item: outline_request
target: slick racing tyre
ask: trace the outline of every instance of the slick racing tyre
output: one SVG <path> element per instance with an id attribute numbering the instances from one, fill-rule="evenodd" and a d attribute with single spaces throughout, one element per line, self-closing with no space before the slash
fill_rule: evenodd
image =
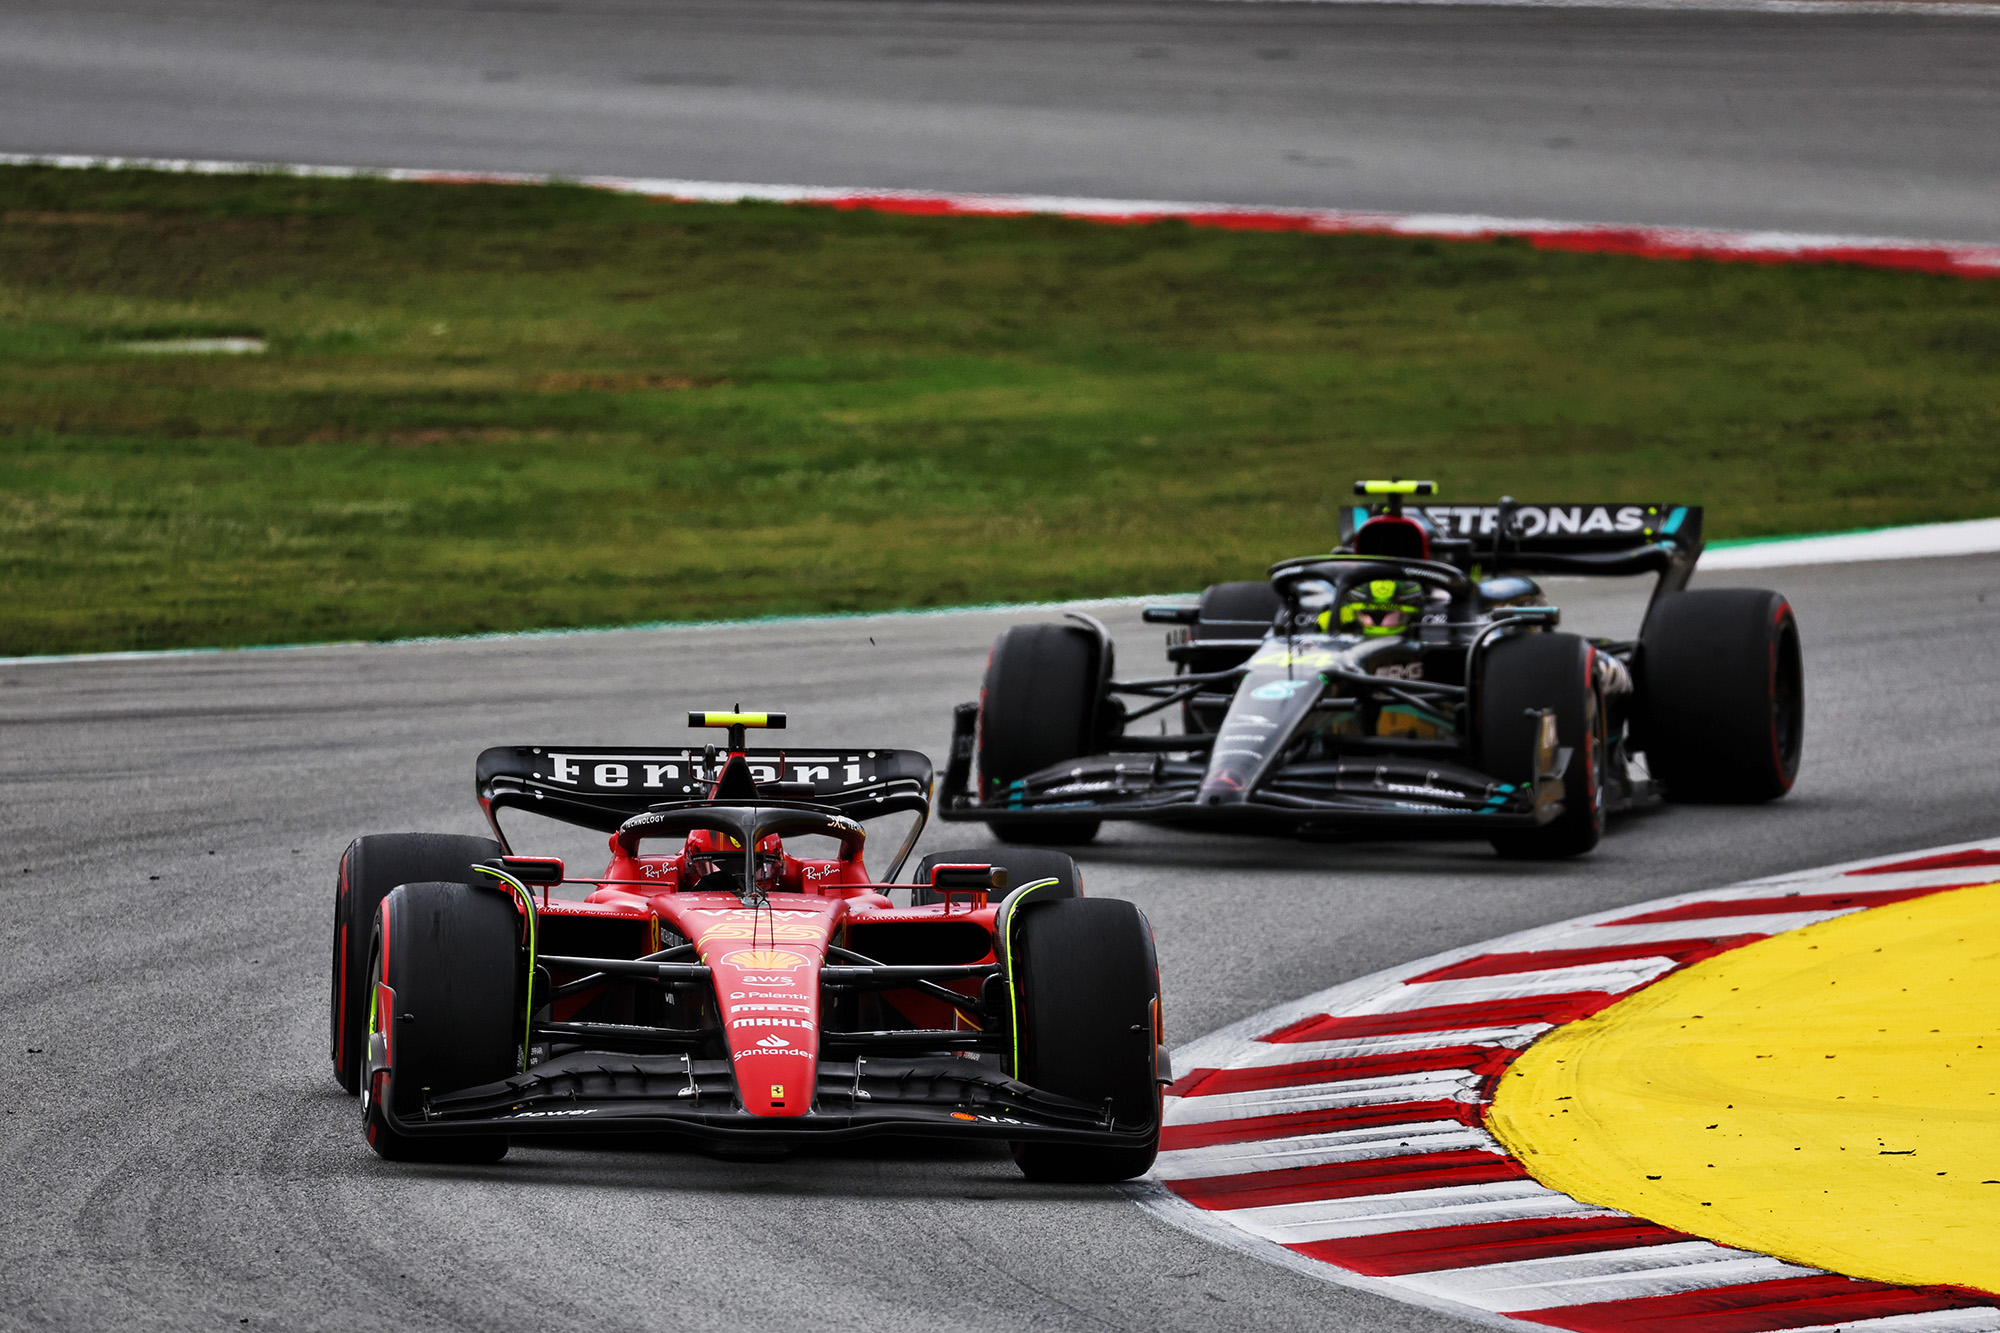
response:
<path id="1" fill-rule="evenodd" d="M 1158 1081 L 1159 995 L 1157 967 L 1150 927 L 1135 905 L 1122 900 L 1075 898 L 1024 908 L 1013 926 L 1008 968 L 1014 996 L 1015 1076 L 1031 1086 L 1097 1106 L 1109 1105 L 1113 1121 L 1120 1128 L 1145 1130 L 1150 1136 L 1143 1146 L 1108 1148 L 1027 1142 L 1012 1145 L 1017 1166 L 1031 1179 L 1064 1182 L 1106 1182 L 1135 1178 L 1150 1169 L 1157 1152 L 1161 1115 L 1161 1089 Z"/>
<path id="2" fill-rule="evenodd" d="M 1000 804 L 1010 783 L 1053 764 L 1091 753 L 1095 747 L 1091 729 L 1098 697 L 1097 639 L 1083 628 L 1056 624 L 1011 626 L 994 644 L 982 686 L 977 759 L 984 802 Z M 994 823 L 993 833 L 1006 842 L 1067 845 L 1088 842 L 1098 832 L 1098 822 L 1050 822 Z"/>
<path id="3" fill-rule="evenodd" d="M 1196 619 L 1189 629 L 1190 644 L 1211 640 L 1261 639 L 1283 607 L 1282 598 L 1269 581 L 1240 581 L 1211 585 L 1201 594 Z M 1188 669 L 1197 674 L 1231 669 L 1248 660 L 1255 648 L 1219 648 L 1194 650 L 1189 656 Z M 1184 727 L 1189 732 L 1213 732 L 1218 730 L 1227 708 L 1198 707 L 1191 701 L 1183 706 Z"/>
<path id="4" fill-rule="evenodd" d="M 1749 589 L 1705 589 L 1669 594 L 1655 605 L 1642 632 L 1637 672 L 1641 741 L 1651 773 L 1669 800 L 1758 804 L 1787 794 L 1796 779 L 1802 748 L 1803 716 L 1802 653 L 1798 629 L 1789 603 L 1777 592 Z"/>
<path id="5" fill-rule="evenodd" d="M 500 1135 L 420 1137 L 400 1134 L 388 1124 L 381 1099 L 393 1096 L 395 1114 L 406 1119 L 420 1117 L 425 1092 L 442 1093 L 500 1081 L 519 1071 L 525 1011 L 520 993 L 520 920 L 516 907 L 503 888 L 436 882 L 402 885 L 382 900 L 372 938 L 370 981 L 381 980 L 394 995 L 394 1014 L 380 1012 L 372 983 L 367 1031 L 388 1034 L 388 1069 L 373 1072 L 363 1097 L 366 1138 L 379 1156 L 396 1161 L 493 1162 L 506 1155 L 508 1139 Z"/>
<path id="6" fill-rule="evenodd" d="M 1559 859 L 1588 852 L 1599 843 L 1604 827 L 1606 737 L 1601 705 L 1593 680 L 1593 648 L 1578 635 L 1543 631 L 1502 638 L 1485 650 L 1481 661 L 1478 727 L 1483 771 L 1505 782 L 1534 784 L 1540 711 L 1554 711 L 1558 745 L 1573 751 L 1563 778 L 1563 812 L 1550 822 L 1531 829 L 1511 829 L 1497 833 L 1491 841 L 1501 856 L 1524 859 Z"/>
<path id="7" fill-rule="evenodd" d="M 350 1095 L 359 1092 L 366 1045 L 365 1024 L 369 985 L 365 980 L 371 934 L 378 905 L 391 890 L 404 883 L 436 881 L 472 882 L 471 864 L 501 855 L 499 844 L 490 838 L 443 834 L 408 833 L 364 836 L 354 840 L 343 855 L 339 868 L 333 926 L 330 1031 L 331 1056 L 337 1080 Z"/>
<path id="8" fill-rule="evenodd" d="M 920 906 L 944 901 L 930 887 L 932 868 L 937 865 L 982 864 L 1005 869 L 1008 875 L 1008 891 L 1047 879 L 1055 879 L 1058 884 L 1037 894 L 1037 901 L 1082 897 L 1081 876 L 1075 861 L 1065 853 L 1040 849 L 987 847 L 978 849 L 931 853 L 920 862 L 913 876 L 912 906 Z M 992 894 L 991 901 L 997 903 L 1004 896 L 1005 890 Z"/>
<path id="9" fill-rule="evenodd" d="M 1192 628 L 1192 639 L 1261 639 L 1283 607 L 1283 601 L 1276 588 L 1267 580 L 1228 582 L 1207 587 L 1199 598 L 1197 618 Z M 1242 624 L 1218 624 L 1214 622 L 1260 622 L 1254 627 Z"/>

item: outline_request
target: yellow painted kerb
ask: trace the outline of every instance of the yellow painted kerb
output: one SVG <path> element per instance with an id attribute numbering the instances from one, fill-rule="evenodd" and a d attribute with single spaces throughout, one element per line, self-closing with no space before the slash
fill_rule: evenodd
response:
<path id="1" fill-rule="evenodd" d="M 1513 1064 L 1489 1112 L 1489 1127 L 1540 1181 L 1556 1189 L 1706 1238 L 1854 1276 L 1899 1283 L 1961 1285 L 2000 1293 L 2000 883 L 1947 892 L 1849 915 L 1756 943 L 1699 963 L 1541 1040 Z"/>

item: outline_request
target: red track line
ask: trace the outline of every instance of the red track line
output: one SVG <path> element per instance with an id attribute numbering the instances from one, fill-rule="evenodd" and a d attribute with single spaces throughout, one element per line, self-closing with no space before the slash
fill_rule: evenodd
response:
<path id="1" fill-rule="evenodd" d="M 1935 1287 L 1902 1287 L 1828 1274 L 1705 1289 L 1696 1291 L 1511 1313 L 1514 1318 L 1583 1333 L 1756 1333 L 1989 1304 L 1992 1298 Z"/>
<path id="2" fill-rule="evenodd" d="M 1657 957 L 1671 958 L 1684 965 L 1729 950 L 1763 936 L 1741 934 L 1716 937 L 1646 943 L 1489 954 L 1481 955 L 1404 979 L 1404 984 L 1473 978 L 1557 969 L 1588 964 Z"/>
<path id="3" fill-rule="evenodd" d="M 1234 1209 L 1530 1179 L 1521 1163 L 1496 1151 L 1460 1150 L 1448 1152 L 1344 1162 L 1209 1178 L 1168 1181 L 1166 1187 L 1195 1205 L 1209 1209 Z"/>
<path id="4" fill-rule="evenodd" d="M 1893 238 L 1851 237 L 1436 214 L 1403 214 L 1330 209 L 1241 207 L 1224 204 L 1016 195 L 980 195 L 593 176 L 565 183 L 666 200 L 701 203 L 756 201 L 929 216 L 1004 217 L 1045 214 L 1109 225 L 1139 225 L 1175 220 L 1199 227 L 1241 231 L 1363 235 L 1473 242 L 1513 237 L 1542 250 L 1625 255 L 1664 260 L 1701 260 L 1771 265 L 1836 263 L 1969 278 L 2000 278 L 2000 245 Z M 278 172 L 313 177 L 377 176 L 420 183 L 547 185 L 559 178 L 525 173 L 400 169 L 376 170 L 339 166 L 79 155 L 5 153 L 0 164 L 76 167 L 98 166 L 207 174 Z"/>
<path id="5" fill-rule="evenodd" d="M 1971 885 L 1953 884 L 1902 889 L 1810 894 L 1697 902 L 1604 923 L 1609 926 L 1647 924 L 1724 917 L 1831 911 L 1876 907 Z"/>
<path id="6" fill-rule="evenodd" d="M 1699 1238 L 1622 1215 L 1536 1218 L 1313 1241 L 1287 1247 L 1301 1254 L 1370 1276 L 1395 1276 L 1533 1259 L 1572 1256 L 1695 1240 Z"/>
<path id="7" fill-rule="evenodd" d="M 1052 200 L 1046 211 L 1108 225 L 1143 225 L 1175 219 L 1197 227 L 1243 231 L 1424 237 L 1460 241 L 1486 241 L 1513 236 L 1540 250 L 1623 255 L 1662 260 L 1700 260 L 1765 264 L 1836 263 L 1964 277 L 2000 277 L 2000 246 L 1863 239 L 1815 238 L 1683 228 L 1365 213 L 1328 210 L 1164 206 L 1133 202 L 1120 212 L 1120 201 Z M 809 200 L 828 207 L 928 216 L 1017 216 L 1025 210 L 1002 197 L 860 193 Z M 1075 211 L 1059 207 L 1065 201 L 1089 206 Z"/>
<path id="8" fill-rule="evenodd" d="M 1377 1077 L 1461 1069 L 1483 1074 L 1499 1072 L 1516 1054 L 1512 1049 L 1486 1045 L 1455 1045 L 1410 1052 L 1392 1052 L 1357 1057 L 1322 1059 L 1289 1064 L 1221 1070 L 1199 1069 L 1191 1071 L 1166 1089 L 1170 1096 L 1210 1096 Z"/>
<path id="9" fill-rule="evenodd" d="M 1584 1017 L 1611 1003 L 1616 997 L 1601 990 L 1463 1003 L 1374 1014 L 1342 1016 L 1312 1015 L 1258 1039 L 1268 1043 L 1295 1043 L 1354 1037 L 1471 1030 L 1539 1022 L 1559 1025 Z"/>
<path id="10" fill-rule="evenodd" d="M 1993 866 L 2000 866 L 2000 851 L 1981 849 L 1971 849 L 1962 851 L 1861 868 L 1845 872 L 1851 876 L 1870 875 Z"/>

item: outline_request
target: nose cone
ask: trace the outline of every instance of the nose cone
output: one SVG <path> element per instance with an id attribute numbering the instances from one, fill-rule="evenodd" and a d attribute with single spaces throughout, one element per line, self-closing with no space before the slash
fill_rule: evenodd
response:
<path id="1" fill-rule="evenodd" d="M 1335 661 L 1335 655 L 1320 648 L 1298 652 L 1280 643 L 1252 659 L 1252 668 L 1239 685 L 1210 752 L 1208 768 L 1196 797 L 1197 809 L 1221 809 L 1245 803 L 1321 696 L 1322 684 L 1317 668 Z"/>
<path id="2" fill-rule="evenodd" d="M 819 1046 L 819 970 L 824 961 L 826 944 L 845 904 L 809 895 L 773 895 L 766 907 L 742 907 L 706 894 L 700 907 L 674 905 L 675 925 L 692 939 L 711 972 L 740 1101 L 747 1114 L 775 1118 L 804 1116 L 812 1110 Z"/>

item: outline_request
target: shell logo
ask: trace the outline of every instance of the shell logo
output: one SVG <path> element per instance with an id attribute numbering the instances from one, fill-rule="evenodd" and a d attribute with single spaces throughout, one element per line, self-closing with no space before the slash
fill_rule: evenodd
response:
<path id="1" fill-rule="evenodd" d="M 721 922 L 701 934 L 701 941 L 738 939 L 751 940 L 761 937 L 783 942 L 810 942 L 819 940 L 822 932 L 817 924 L 764 920 L 741 920 Z"/>
<path id="2" fill-rule="evenodd" d="M 740 950 L 725 956 L 719 960 L 722 964 L 758 971 L 786 971 L 808 966 L 808 960 L 798 954 L 777 950 Z"/>

